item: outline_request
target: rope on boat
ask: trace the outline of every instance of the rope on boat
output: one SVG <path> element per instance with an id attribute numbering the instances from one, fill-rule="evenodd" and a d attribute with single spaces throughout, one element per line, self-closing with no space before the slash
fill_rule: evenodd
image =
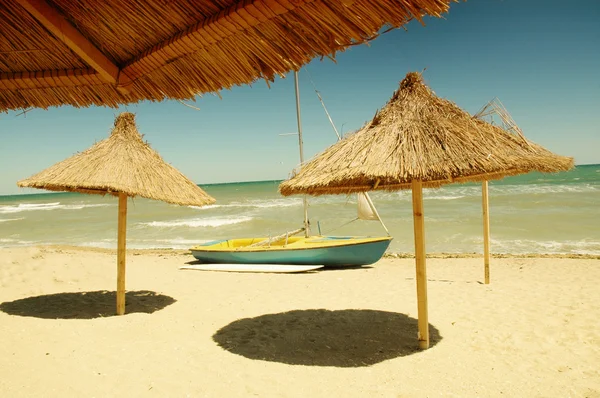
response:
<path id="1" fill-rule="evenodd" d="M 290 236 L 292 236 L 304 231 L 306 229 L 304 228 L 299 228 L 299 229 L 292 231 L 270 238 L 254 243 L 248 246 L 249 247 L 258 247 L 268 245 L 275 242 L 279 241 L 283 239 L 286 239 Z"/>

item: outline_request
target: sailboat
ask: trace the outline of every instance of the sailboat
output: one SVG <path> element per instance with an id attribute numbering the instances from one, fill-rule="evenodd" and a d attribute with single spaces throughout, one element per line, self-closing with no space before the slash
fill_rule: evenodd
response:
<path id="1" fill-rule="evenodd" d="M 317 268 L 322 267 L 346 267 L 368 265 L 377 262 L 384 254 L 392 240 L 370 198 L 365 194 L 359 194 L 359 218 L 366 219 L 378 219 L 386 230 L 388 236 L 372 237 L 350 236 L 331 236 L 311 235 L 308 214 L 308 202 L 305 195 L 303 199 L 304 213 L 304 227 L 273 237 L 263 237 L 228 239 L 213 241 L 194 246 L 190 250 L 193 256 L 202 263 L 209 264 L 227 264 L 232 265 L 232 269 L 239 270 L 241 264 L 263 265 L 266 267 L 254 269 L 273 269 L 269 265 L 281 265 L 285 269 L 291 269 L 295 266 L 302 266 L 313 265 Z M 300 164 L 304 164 L 304 160 L 299 95 L 298 72 L 294 72 L 300 158 Z M 295 236 L 303 232 L 305 236 Z M 340 137 L 336 129 L 336 134 Z"/>

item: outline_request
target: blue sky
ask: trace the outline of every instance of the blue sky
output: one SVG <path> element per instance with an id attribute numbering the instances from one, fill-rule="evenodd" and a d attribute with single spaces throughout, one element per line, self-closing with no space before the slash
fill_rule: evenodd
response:
<path id="1" fill-rule="evenodd" d="M 559 154 L 574 157 L 577 164 L 600 163 L 600 45 L 600 1 L 508 0 L 475 0 L 453 4 L 443 19 L 427 18 L 425 28 L 415 21 L 406 26 L 407 30 L 394 30 L 365 45 L 357 46 L 336 55 L 336 60 L 315 60 L 300 72 L 300 89 L 305 155 L 308 159 L 337 140 L 313 88 L 311 78 L 319 91 L 337 127 L 345 133 L 358 129 L 385 104 L 407 72 L 426 70 L 423 77 L 437 95 L 451 100 L 470 113 L 475 113 L 492 98 L 498 97 L 529 139 Z M 15 183 L 108 137 L 116 115 L 123 111 L 135 112 L 139 131 L 162 157 L 198 184 L 277 179 L 284 179 L 299 162 L 297 136 L 279 136 L 296 131 L 296 119 L 293 74 L 268 85 L 263 81 L 221 92 L 222 99 L 212 94 L 200 97 L 192 104 L 201 110 L 194 110 L 174 101 L 135 104 L 117 109 L 64 107 L 31 111 L 24 116 L 13 112 L 0 114 L 0 195 L 33 192 L 17 188 Z"/>

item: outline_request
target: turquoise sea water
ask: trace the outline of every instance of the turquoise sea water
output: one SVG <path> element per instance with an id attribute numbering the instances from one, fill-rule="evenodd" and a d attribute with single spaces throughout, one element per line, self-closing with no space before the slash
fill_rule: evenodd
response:
<path id="1" fill-rule="evenodd" d="M 553 174 L 532 173 L 490 182 L 491 252 L 496 253 L 563 253 L 600 254 L 600 165 L 585 165 L 568 172 Z M 129 199 L 127 243 L 128 248 L 188 248 L 196 243 L 225 238 L 278 235 L 303 226 L 302 197 L 283 197 L 276 191 L 280 180 L 223 184 L 201 185 L 204 190 L 217 199 L 216 204 L 200 208 L 177 206 L 141 198 Z M 0 196 L 0 248 L 41 244 L 59 244 L 116 248 L 118 203 L 116 198 L 70 193 L 41 193 L 24 195 Z M 428 253 L 482 253 L 481 184 L 454 184 L 438 189 L 426 189 L 424 193 L 426 245 Z M 351 221 L 356 218 L 356 196 L 337 195 L 309 198 L 309 211 L 313 232 L 338 235 L 384 235 L 385 231 L 377 221 Z M 383 220 L 394 238 L 389 251 L 413 253 L 413 233 L 411 191 L 396 192 L 374 192 L 370 194 Z"/>

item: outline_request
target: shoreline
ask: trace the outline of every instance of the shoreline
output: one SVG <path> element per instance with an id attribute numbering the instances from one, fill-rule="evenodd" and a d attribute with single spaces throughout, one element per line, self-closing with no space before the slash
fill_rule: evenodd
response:
<path id="1" fill-rule="evenodd" d="M 490 257 L 495 259 L 512 258 L 545 258 L 568 259 L 588 259 L 595 260 L 600 259 L 600 254 L 556 253 L 543 254 L 541 253 L 518 253 L 514 254 L 508 253 L 491 253 Z M 51 250 L 56 252 L 67 251 L 72 251 L 102 253 L 116 254 L 117 249 L 104 248 L 87 246 L 67 245 L 32 245 L 28 246 L 0 247 L 0 250 L 26 248 L 36 248 L 42 250 Z M 188 249 L 158 248 L 137 249 L 126 249 L 128 255 L 135 255 L 187 256 L 192 254 Z M 443 252 L 439 253 L 427 253 L 426 258 L 436 259 L 467 258 L 483 258 L 483 253 L 456 253 Z M 415 257 L 414 253 L 398 252 L 386 252 L 381 259 L 410 259 Z"/>

